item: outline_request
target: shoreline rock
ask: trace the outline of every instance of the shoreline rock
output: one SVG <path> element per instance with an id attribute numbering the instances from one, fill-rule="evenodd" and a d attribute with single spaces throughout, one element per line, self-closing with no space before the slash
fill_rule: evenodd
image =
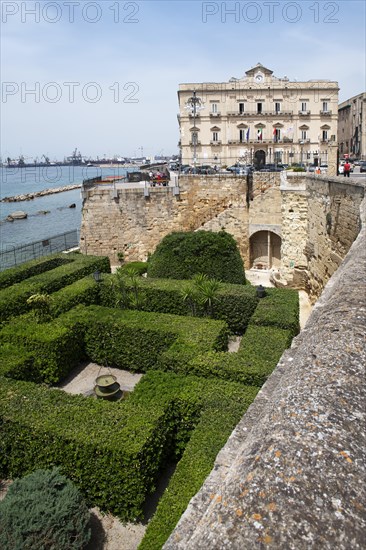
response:
<path id="1" fill-rule="evenodd" d="M 6 220 L 9 221 L 13 221 L 19 219 L 26 219 L 28 216 L 28 214 L 23 211 L 15 211 L 7 216 Z"/>
<path id="2" fill-rule="evenodd" d="M 63 192 L 82 188 L 81 187 L 81 184 L 73 184 L 62 187 L 56 188 L 51 188 L 40 191 L 27 194 L 23 194 L 14 196 L 5 197 L 0 200 L 0 202 L 19 202 L 28 200 L 32 200 L 35 198 Z"/>

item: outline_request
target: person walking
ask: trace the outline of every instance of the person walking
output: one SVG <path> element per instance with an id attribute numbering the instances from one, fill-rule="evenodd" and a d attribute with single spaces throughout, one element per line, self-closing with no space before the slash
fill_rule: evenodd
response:
<path id="1" fill-rule="evenodd" d="M 350 177 L 351 166 L 348 159 L 344 165 L 344 172 L 343 170 L 344 177 Z"/>

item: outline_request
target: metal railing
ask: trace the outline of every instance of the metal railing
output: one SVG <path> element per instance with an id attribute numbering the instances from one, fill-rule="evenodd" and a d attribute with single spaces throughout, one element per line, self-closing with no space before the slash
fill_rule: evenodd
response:
<path id="1" fill-rule="evenodd" d="M 25 262 L 58 252 L 60 252 L 74 248 L 79 247 L 79 230 L 76 229 L 65 233 L 50 237 L 50 238 L 18 246 L 7 245 L 3 245 L 0 251 L 0 271 L 19 265 Z"/>

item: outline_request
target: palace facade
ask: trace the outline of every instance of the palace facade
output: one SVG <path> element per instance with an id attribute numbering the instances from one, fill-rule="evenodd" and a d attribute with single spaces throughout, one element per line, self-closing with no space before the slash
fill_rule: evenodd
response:
<path id="1" fill-rule="evenodd" d="M 366 160 L 366 92 L 357 95 L 341 103 L 338 109 L 339 118 L 338 123 L 338 140 L 340 157 L 347 155 L 355 159 Z"/>
<path id="2" fill-rule="evenodd" d="M 179 105 L 180 145 L 183 164 L 206 164 L 220 166 L 228 166 L 238 162 L 255 165 L 259 167 L 269 163 L 279 163 L 328 164 L 329 147 L 337 144 L 338 122 L 338 82 L 326 80 L 313 80 L 304 82 L 290 81 L 287 77 L 276 78 L 271 71 L 259 63 L 253 68 L 247 70 L 242 78 L 232 78 L 226 83 L 212 83 L 180 84 L 178 93 Z"/>

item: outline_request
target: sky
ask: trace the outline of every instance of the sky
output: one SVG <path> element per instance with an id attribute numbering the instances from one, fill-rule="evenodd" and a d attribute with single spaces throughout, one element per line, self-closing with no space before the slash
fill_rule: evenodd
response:
<path id="1" fill-rule="evenodd" d="M 2 159 L 24 157 L 29 160 L 46 154 L 51 160 L 62 160 L 76 148 L 87 158 L 120 156 L 127 157 L 177 154 L 179 137 L 177 89 L 180 83 L 225 82 L 232 77 L 240 78 L 260 61 L 278 77 L 286 76 L 291 80 L 329 79 L 339 82 L 339 100 L 343 101 L 365 90 L 365 1 L 229 1 L 108 1 L 1 1 L 1 99 L 0 154 Z"/>

